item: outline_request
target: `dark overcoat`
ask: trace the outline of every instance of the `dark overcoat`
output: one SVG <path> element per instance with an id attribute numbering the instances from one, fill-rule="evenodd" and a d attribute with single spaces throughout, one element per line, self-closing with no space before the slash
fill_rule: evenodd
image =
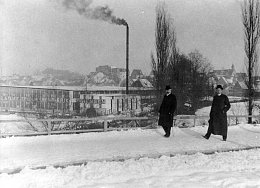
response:
<path id="1" fill-rule="evenodd" d="M 159 117 L 158 125 L 168 127 L 172 127 L 173 125 L 173 116 L 176 109 L 177 103 L 176 96 L 172 93 L 167 96 L 168 95 L 164 95 L 164 97 L 161 105 L 159 111 L 160 114 Z"/>
<path id="2" fill-rule="evenodd" d="M 219 95 L 216 95 L 214 96 L 211 108 L 210 114 L 209 127 L 212 131 L 212 134 L 218 135 L 227 136 L 227 131 L 228 127 L 227 122 L 227 112 L 230 108 L 230 105 L 229 100 L 227 96 L 223 94 Z"/>

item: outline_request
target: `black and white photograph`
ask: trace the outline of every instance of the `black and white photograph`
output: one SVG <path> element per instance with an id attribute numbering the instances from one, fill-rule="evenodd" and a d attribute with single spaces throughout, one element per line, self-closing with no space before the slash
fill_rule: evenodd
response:
<path id="1" fill-rule="evenodd" d="M 260 19 L 260 0 L 0 0 L 0 188 L 203 188 L 239 188 L 260 187 Z"/>

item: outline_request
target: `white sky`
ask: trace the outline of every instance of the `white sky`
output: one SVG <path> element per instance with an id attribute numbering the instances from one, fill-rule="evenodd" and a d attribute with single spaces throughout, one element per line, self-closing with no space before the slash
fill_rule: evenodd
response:
<path id="1" fill-rule="evenodd" d="M 69 11 L 64 9 L 61 5 L 59 0 L 2 0 L 0 4 L 0 26 L 1 34 L 0 51 L 0 61 L 3 73 L 4 75 L 16 73 L 24 74 L 31 73 L 36 70 L 51 67 L 59 69 L 67 69 L 73 71 L 77 71 L 84 74 L 95 71 L 95 67 L 106 64 L 125 68 L 125 27 L 110 24 L 105 22 L 93 20 L 88 20 L 73 10 Z M 230 68 L 233 63 L 238 71 L 242 71 L 244 67 L 243 35 L 241 19 L 241 10 L 239 0 L 164 0 L 168 6 L 168 10 L 174 20 L 174 24 L 176 29 L 178 46 L 182 52 L 187 53 L 197 48 L 213 65 L 215 69 Z M 155 8 L 159 0 L 94 0 L 91 7 L 108 5 L 114 11 L 114 15 L 120 18 L 124 18 L 128 22 L 130 29 L 130 70 L 135 68 L 142 69 L 144 73 L 150 73 L 150 59 L 151 53 L 154 49 Z"/>

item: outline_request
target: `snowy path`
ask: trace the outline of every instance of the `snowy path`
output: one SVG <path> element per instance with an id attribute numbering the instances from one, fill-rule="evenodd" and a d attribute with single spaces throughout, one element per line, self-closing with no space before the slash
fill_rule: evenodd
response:
<path id="1" fill-rule="evenodd" d="M 208 141 L 202 138 L 208 127 L 181 128 L 174 128 L 173 135 L 169 138 L 164 138 L 162 129 L 120 131 L 66 135 L 39 136 L 37 137 L 20 137 L 4 138 L 0 139 L 0 172 L 11 172 L 17 169 L 21 169 L 26 166 L 33 168 L 56 165 L 67 165 L 77 163 L 93 161 L 115 160 L 145 157 L 150 157 L 155 158 L 164 155 L 169 156 L 179 154 L 191 154 L 199 152 L 203 152 L 208 153 L 216 151 L 234 150 L 260 146 L 260 130 L 259 126 L 243 125 L 229 127 L 228 138 L 228 142 L 223 142 L 221 136 L 212 136 Z"/>

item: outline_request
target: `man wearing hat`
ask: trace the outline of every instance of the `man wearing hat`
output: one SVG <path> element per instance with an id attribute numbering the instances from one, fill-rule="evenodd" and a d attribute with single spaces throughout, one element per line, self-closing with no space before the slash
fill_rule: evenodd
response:
<path id="1" fill-rule="evenodd" d="M 161 105 L 159 111 L 159 118 L 158 125 L 162 126 L 165 132 L 165 137 L 169 137 L 170 136 L 171 128 L 173 125 L 173 116 L 176 109 L 177 103 L 176 97 L 175 95 L 171 93 L 171 88 L 168 84 L 165 89 L 166 90 L 166 94 L 165 94 Z"/>
<path id="2" fill-rule="evenodd" d="M 223 139 L 223 141 L 226 141 L 227 137 L 227 128 L 228 130 L 227 121 L 227 112 L 230 108 L 230 105 L 228 97 L 226 95 L 222 94 L 223 89 L 222 85 L 217 85 L 216 90 L 216 95 L 214 96 L 211 108 L 210 115 L 209 125 L 208 130 L 205 136 L 202 136 L 208 140 L 211 134 L 211 133 L 215 135 L 222 135 Z"/>

